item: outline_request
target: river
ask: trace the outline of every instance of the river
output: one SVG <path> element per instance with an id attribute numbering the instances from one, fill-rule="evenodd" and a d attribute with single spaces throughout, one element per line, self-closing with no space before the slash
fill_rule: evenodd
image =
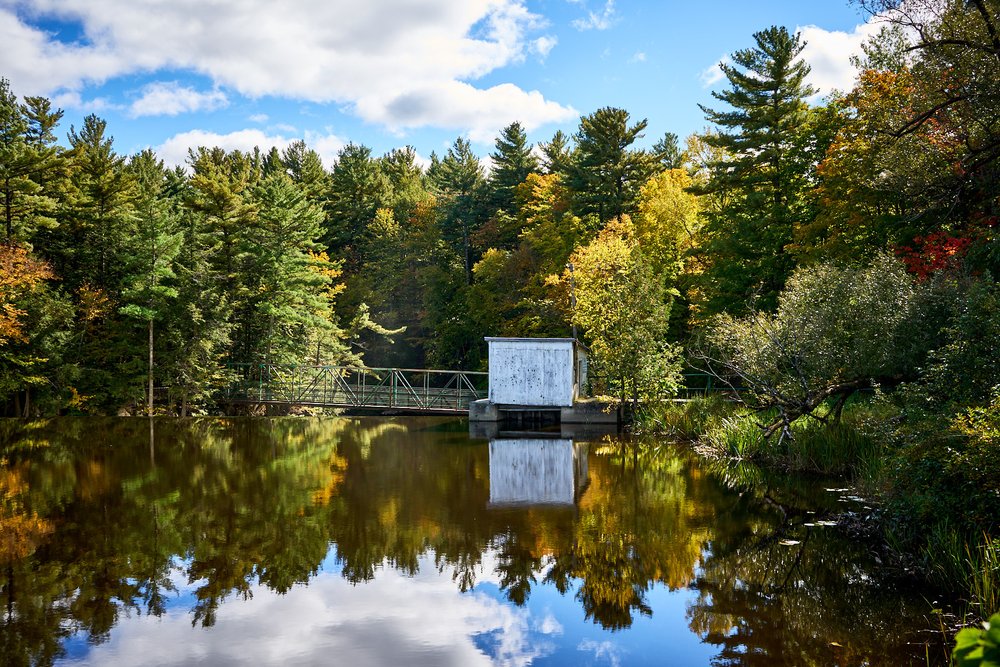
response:
<path id="1" fill-rule="evenodd" d="M 845 512 L 864 510 L 864 502 L 838 483 L 809 478 L 773 479 L 752 468 L 705 464 L 680 444 L 615 436 L 475 439 L 463 420 L 436 418 L 136 419 L 60 418 L 43 422 L 0 422 L 0 653 L 5 665 L 500 665 L 504 666 L 585 665 L 923 665 L 943 660 L 928 601 L 883 579 L 868 546 L 847 538 L 834 523 Z"/>

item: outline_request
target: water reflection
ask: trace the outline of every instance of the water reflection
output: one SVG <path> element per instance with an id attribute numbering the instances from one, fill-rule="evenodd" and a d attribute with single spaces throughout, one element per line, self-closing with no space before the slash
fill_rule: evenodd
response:
<path id="1" fill-rule="evenodd" d="M 924 646 L 908 646 L 922 623 L 908 600 L 877 585 L 862 550 L 815 521 L 825 510 L 814 496 L 817 483 L 794 485 L 703 469 L 681 449 L 655 442 L 598 441 L 470 442 L 464 424 L 439 420 L 329 419 L 155 421 L 63 419 L 46 423 L 0 422 L 0 593 L 3 605 L 0 652 L 7 664 L 125 664 L 328 663 L 332 655 L 349 664 L 659 664 L 668 656 L 678 664 L 924 664 Z"/>
<path id="2" fill-rule="evenodd" d="M 587 445 L 566 439 L 526 438 L 494 438 L 489 444 L 490 488 L 490 506 L 551 504 L 574 505 L 587 483 Z"/>

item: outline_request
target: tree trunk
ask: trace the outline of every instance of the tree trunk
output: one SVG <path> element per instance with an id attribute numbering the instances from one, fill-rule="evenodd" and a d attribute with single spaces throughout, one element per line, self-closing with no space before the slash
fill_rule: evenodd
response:
<path id="1" fill-rule="evenodd" d="M 152 317 L 148 321 L 148 400 L 147 415 L 153 417 L 154 369 L 154 323 Z"/>
<path id="2" fill-rule="evenodd" d="M 23 415 L 24 418 L 28 418 L 30 415 L 30 386 L 25 391 L 25 401 Z"/>

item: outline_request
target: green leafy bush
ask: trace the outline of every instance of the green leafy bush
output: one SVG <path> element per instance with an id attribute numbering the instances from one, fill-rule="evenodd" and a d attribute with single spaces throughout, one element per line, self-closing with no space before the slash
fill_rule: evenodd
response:
<path id="1" fill-rule="evenodd" d="M 1000 667 L 1000 612 L 992 616 L 982 629 L 972 628 L 966 628 L 957 633 L 955 644 L 952 655 L 952 666 L 957 667 Z"/>

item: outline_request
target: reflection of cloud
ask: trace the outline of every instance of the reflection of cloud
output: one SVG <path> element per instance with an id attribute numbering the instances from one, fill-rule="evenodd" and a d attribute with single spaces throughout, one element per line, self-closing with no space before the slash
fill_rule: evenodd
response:
<path id="1" fill-rule="evenodd" d="M 213 628 L 192 627 L 187 609 L 172 610 L 160 618 L 144 616 L 122 619 L 107 643 L 93 647 L 86 656 L 66 663 L 73 665 L 139 665 L 287 665 L 497 665 L 521 667 L 555 650 L 549 641 L 540 640 L 538 632 L 555 627 L 547 618 L 535 624 L 527 609 L 509 606 L 482 593 L 460 594 L 448 575 L 439 575 L 431 557 L 420 561 L 420 574 L 408 578 L 387 567 L 365 586 L 354 586 L 333 572 L 326 572 L 282 595 L 256 585 L 251 600 L 231 599 L 221 605 Z M 477 637 L 489 637 L 489 655 L 482 653 Z M 180 595 L 190 594 L 191 585 L 184 585 Z"/>
<path id="2" fill-rule="evenodd" d="M 600 642 L 588 639 L 581 641 L 577 648 L 579 651 L 592 652 L 596 660 L 607 660 L 612 667 L 620 667 L 623 650 L 612 642 L 607 640 Z"/>
<path id="3" fill-rule="evenodd" d="M 543 618 L 536 622 L 535 627 L 538 632 L 549 635 L 561 635 L 564 631 L 563 627 L 553 615 L 550 613 Z"/>

